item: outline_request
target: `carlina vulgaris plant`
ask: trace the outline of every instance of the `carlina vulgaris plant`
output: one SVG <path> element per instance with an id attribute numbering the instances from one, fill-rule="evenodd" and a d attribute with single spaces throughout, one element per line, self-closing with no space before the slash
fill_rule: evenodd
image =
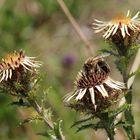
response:
<path id="1" fill-rule="evenodd" d="M 136 54 L 139 48 L 140 38 L 140 21 L 139 14 L 140 12 L 137 12 L 132 18 L 130 15 L 130 11 L 128 11 L 125 17 L 124 13 L 123 15 L 122 13 L 113 18 L 109 21 L 104 21 L 96 20 L 95 18 L 95 22 L 93 24 L 93 28 L 95 31 L 95 33 L 102 32 L 103 34 L 103 38 L 109 42 L 109 44 L 111 44 L 109 49 L 103 50 L 103 52 L 108 52 L 111 54 L 116 54 L 113 56 L 117 56 L 116 59 L 116 65 L 119 71 L 121 72 L 123 79 L 123 80 L 126 84 L 131 76 L 136 74 L 138 70 L 134 71 L 136 72 L 130 75 L 129 68 L 130 70 L 130 60 L 133 60 L 133 58 Z M 135 135 L 133 126 L 135 122 L 134 121 L 133 115 L 132 112 L 132 95 L 133 90 L 132 89 L 133 87 L 131 86 L 126 92 L 125 96 L 126 104 L 130 105 L 124 112 L 125 119 L 123 120 L 125 124 L 124 126 L 122 123 L 122 126 L 125 130 L 127 134 L 129 140 L 136 139 L 136 135 Z M 121 119 L 120 123 L 122 121 Z"/>
<path id="2" fill-rule="evenodd" d="M 50 132 L 46 132 L 46 136 L 43 131 L 43 133 L 39 133 L 39 135 L 42 135 L 50 138 L 53 140 L 57 139 L 61 140 L 65 140 L 65 138 L 63 135 L 61 127 L 62 119 L 58 122 L 54 122 L 52 119 L 52 113 L 50 109 L 48 109 L 44 108 L 44 105 L 40 106 L 37 101 L 36 96 L 36 86 L 38 82 L 38 78 L 39 74 L 38 69 L 41 65 L 41 61 L 35 61 L 36 57 L 29 57 L 22 51 L 15 51 L 15 52 L 8 54 L 4 57 L 0 63 L 0 91 L 4 93 L 5 94 L 9 94 L 13 96 L 18 96 L 16 97 L 20 98 L 18 102 L 12 102 L 12 104 L 22 106 L 31 107 L 39 114 L 35 117 L 32 117 L 28 119 L 24 120 L 22 124 L 25 122 L 29 122 L 35 120 L 43 120 L 50 130 L 48 131 Z"/>
<path id="3" fill-rule="evenodd" d="M 129 49 L 132 45 L 137 44 L 139 43 L 140 25 L 140 18 L 137 16 L 139 16 L 139 12 L 137 12 L 135 16 L 131 17 L 130 14 L 130 13 L 129 9 L 126 15 L 126 16 L 122 13 L 117 14 L 117 16 L 116 16 L 109 21 L 102 21 L 95 19 L 95 22 L 91 23 L 93 24 L 93 29 L 95 30 L 95 34 L 96 33 L 102 32 L 103 34 L 103 38 L 111 42 L 115 45 L 117 50 L 120 55 L 125 55 L 127 54 Z"/>
<path id="4" fill-rule="evenodd" d="M 66 106 L 70 107 L 76 110 L 77 111 L 84 112 L 85 116 L 87 113 L 90 117 L 90 119 L 87 119 L 82 121 L 77 122 L 74 124 L 83 125 L 78 130 L 89 128 L 98 129 L 98 128 L 103 129 L 105 129 L 107 133 L 109 138 L 112 140 L 114 139 L 114 134 L 115 134 L 114 130 L 115 126 L 114 121 L 115 116 L 110 114 L 114 114 L 113 110 L 115 109 L 118 103 L 123 96 L 123 92 L 126 90 L 126 86 L 124 83 L 113 80 L 109 75 L 110 71 L 110 67 L 109 66 L 105 60 L 106 55 L 100 55 L 102 56 L 92 57 L 88 58 L 85 62 L 83 66 L 83 69 L 79 72 L 75 82 L 75 89 L 72 93 L 67 95 L 64 101 L 65 101 Z M 94 124 L 91 121 L 88 125 L 83 123 L 85 123 L 89 120 L 95 118 L 97 118 L 100 120 Z"/>

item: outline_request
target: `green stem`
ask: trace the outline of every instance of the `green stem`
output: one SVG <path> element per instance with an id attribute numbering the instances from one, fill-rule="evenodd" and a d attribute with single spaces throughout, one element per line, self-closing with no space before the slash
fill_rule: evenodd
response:
<path id="1" fill-rule="evenodd" d="M 35 100 L 30 98 L 29 96 L 27 99 L 28 101 L 31 105 L 36 111 L 39 115 L 40 116 L 41 116 L 44 121 L 48 126 L 50 129 L 54 129 L 54 127 L 53 122 L 52 122 L 46 118 L 42 109 L 39 105 Z"/>
<path id="2" fill-rule="evenodd" d="M 108 136 L 109 140 L 114 140 L 114 133 L 115 135 L 113 124 L 112 126 L 113 120 L 110 119 L 108 115 L 108 113 L 104 113 L 102 114 L 99 116 L 98 116 L 102 122 L 104 129 L 105 129 Z"/>
<path id="3" fill-rule="evenodd" d="M 130 139 L 135 139 L 135 135 L 133 126 L 134 124 L 134 116 L 133 118 L 131 103 L 132 105 L 132 89 L 131 91 L 132 87 L 130 90 L 130 92 L 129 90 L 125 96 L 126 102 L 126 103 L 130 105 L 130 107 L 126 110 L 124 114 L 125 114 L 125 118 L 126 120 L 129 124 L 130 125 L 126 128 L 129 129 L 127 131 L 131 130 L 130 131 L 129 134 L 130 132 L 130 137 L 129 135 Z"/>
<path id="4" fill-rule="evenodd" d="M 105 129 L 109 138 L 109 140 L 114 140 L 114 130 L 108 127 L 105 127 Z"/>
<path id="5" fill-rule="evenodd" d="M 131 107 L 133 95 L 132 97 L 132 86 L 128 91 L 126 95 L 125 96 L 126 103 L 130 105 L 130 106 L 124 113 L 126 121 L 129 125 L 129 127 L 128 125 L 126 131 L 130 140 L 133 139 L 135 139 L 135 135 L 133 126 L 134 124 L 134 118 L 132 112 L 132 107 Z M 126 68 L 123 73 L 123 79 L 124 83 L 127 83 L 128 79 L 128 76 L 126 71 L 128 70 Z"/>
<path id="6" fill-rule="evenodd" d="M 36 100 L 29 97 L 27 99 L 28 101 L 35 110 L 39 115 L 40 117 L 41 115 L 41 117 L 47 125 L 51 130 L 54 130 L 54 124 L 51 120 L 46 117 L 43 110 L 37 102 Z M 65 140 L 65 138 L 61 133 L 58 139 L 61 140 Z"/>

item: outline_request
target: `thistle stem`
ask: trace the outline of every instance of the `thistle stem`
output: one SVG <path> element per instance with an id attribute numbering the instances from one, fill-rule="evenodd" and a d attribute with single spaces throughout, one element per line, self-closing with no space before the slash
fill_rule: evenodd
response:
<path id="1" fill-rule="evenodd" d="M 131 139 L 135 139 L 135 135 L 133 126 L 134 124 L 134 118 L 132 112 L 132 107 L 131 107 L 133 95 L 132 97 L 132 85 L 129 90 L 128 88 L 127 94 L 125 96 L 126 103 L 130 105 L 130 106 L 124 113 L 126 121 L 127 122 L 129 123 L 129 127 L 128 125 L 127 130 L 128 128 L 130 132 L 131 130 L 130 135 L 132 135 L 128 137 Z M 124 68 L 122 76 L 123 76 L 123 79 L 124 83 L 127 83 L 129 78 L 128 79 L 129 75 L 127 73 L 127 68 L 128 70 L 127 65 L 126 63 L 126 68 Z"/>
<path id="2" fill-rule="evenodd" d="M 27 99 L 28 101 L 34 109 L 38 114 L 44 121 L 51 130 L 54 130 L 54 123 L 46 117 L 43 110 L 37 102 L 36 100 L 29 97 Z M 60 134 L 58 139 L 61 140 L 65 140 L 65 137 L 61 134 Z"/>
<path id="3" fill-rule="evenodd" d="M 107 128 L 108 129 L 105 129 L 107 133 L 109 140 L 114 140 L 114 134 L 112 134 L 112 130 L 111 130 Z"/>
<path id="4" fill-rule="evenodd" d="M 110 140 L 114 140 L 114 134 L 115 134 L 113 125 L 111 124 L 113 123 L 111 119 L 109 118 L 108 113 L 104 113 L 98 116 L 102 122 L 103 127 L 105 130 L 108 136 L 108 139 Z"/>
<path id="5" fill-rule="evenodd" d="M 128 128 L 131 132 L 131 138 L 129 139 L 135 139 L 135 135 L 133 126 L 135 122 L 134 123 L 134 118 L 132 112 L 132 107 L 131 106 L 125 111 L 124 115 L 125 113 L 125 118 L 127 122 L 128 122 L 130 126 L 128 126 Z M 125 97 L 126 103 L 131 105 L 132 103 L 132 86 L 130 90 L 131 91 L 128 91 Z"/>
<path id="6" fill-rule="evenodd" d="M 38 101 L 34 101 L 36 100 L 30 98 L 29 96 L 27 99 L 28 101 L 35 110 L 42 118 L 46 124 L 47 124 L 50 129 L 54 129 L 54 127 L 53 122 L 52 122 L 46 118 L 42 109 L 37 102 Z"/>

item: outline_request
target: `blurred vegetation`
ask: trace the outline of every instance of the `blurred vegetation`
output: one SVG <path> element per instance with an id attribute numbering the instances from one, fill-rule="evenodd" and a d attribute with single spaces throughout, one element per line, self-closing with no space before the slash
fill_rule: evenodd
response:
<path id="1" fill-rule="evenodd" d="M 40 87 L 41 90 L 38 90 L 38 99 L 41 99 L 43 95 L 40 91 L 48 92 L 46 106 L 52 108 L 54 113 L 54 117 L 56 120 L 63 119 L 63 129 L 67 140 L 74 140 L 81 139 L 79 140 L 105 139 L 104 134 L 99 132 L 100 136 L 96 136 L 92 130 L 81 132 L 76 134 L 74 129 L 70 128 L 74 121 L 78 116 L 75 112 L 65 108 L 62 102 L 65 94 L 73 90 L 73 81 L 83 62 L 88 57 L 84 45 L 79 38 L 57 3 L 56 0 L 0 0 L 0 46 L 1 50 L 0 56 L 2 57 L 6 53 L 15 50 L 24 49 L 29 56 L 36 56 L 38 60 L 43 61 L 43 66 L 41 69 L 42 75 L 42 79 Z M 98 35 L 94 35 L 92 30 L 89 25 L 90 25 L 94 18 L 100 18 L 105 17 L 108 19 L 117 12 L 125 12 L 129 9 L 134 12 L 139 10 L 140 1 L 138 0 L 133 1 L 129 0 L 116 0 L 112 1 L 110 0 L 106 1 L 100 0 L 97 1 L 93 0 L 85 1 L 87 0 L 64 0 L 70 11 L 76 19 L 87 37 L 94 45 L 94 52 L 106 46 L 107 45 L 100 41 Z M 10 106 L 11 100 L 16 100 L 11 97 L 0 94 L 0 107 L 1 105 L 0 114 L 0 139 L 3 140 L 45 140 L 45 138 L 35 134 L 47 129 L 42 123 L 38 122 L 33 123 L 22 126 L 19 125 L 22 120 L 35 113 L 30 110 L 32 109 L 18 108 L 14 106 Z M 134 106 L 134 111 L 136 118 L 136 131 L 139 136 L 140 134 L 140 126 L 139 115 L 140 117 L 139 102 L 140 98 L 139 93 L 139 82 L 138 78 L 135 83 L 136 90 Z M 112 70 L 113 77 L 118 78 L 119 74 L 118 72 Z M 113 59 L 110 63 L 113 64 Z"/>

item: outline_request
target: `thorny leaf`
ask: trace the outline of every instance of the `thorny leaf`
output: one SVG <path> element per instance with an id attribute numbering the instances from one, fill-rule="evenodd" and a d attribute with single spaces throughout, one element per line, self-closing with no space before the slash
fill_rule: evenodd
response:
<path id="1" fill-rule="evenodd" d="M 48 121 L 51 121 L 52 119 L 52 111 L 49 107 L 48 109 L 43 108 L 44 116 Z"/>
<path id="2" fill-rule="evenodd" d="M 125 98 L 128 105 L 129 103 L 130 107 L 126 109 L 124 113 L 125 117 L 125 121 L 127 124 L 127 126 L 124 126 L 124 128 L 126 132 L 129 139 L 130 140 L 134 139 L 133 138 L 133 126 L 135 122 L 134 123 L 134 118 L 132 112 L 131 106 L 132 100 L 132 94 L 133 96 L 132 90 L 132 86 L 129 91 L 128 89 L 127 95 L 126 93 Z"/>
<path id="3" fill-rule="evenodd" d="M 122 56 L 117 60 L 115 61 L 117 62 L 115 62 L 118 69 L 121 73 L 122 75 L 124 72 L 125 71 L 126 73 L 126 70 L 123 69 L 126 68 L 128 63 L 127 61 L 129 60 L 125 58 L 127 57 Z"/>
<path id="4" fill-rule="evenodd" d="M 59 121 L 55 124 L 55 125 L 54 129 L 47 132 L 42 132 L 44 133 L 40 132 L 42 133 L 37 133 L 37 135 L 40 135 L 48 138 L 52 140 L 59 140 L 63 138 L 64 138 L 64 137 L 61 126 L 62 122 L 62 120 L 61 120 Z"/>
<path id="5" fill-rule="evenodd" d="M 140 66 L 136 71 L 130 74 L 129 75 L 128 79 L 135 75 L 138 75 L 140 72 Z"/>
<path id="6" fill-rule="evenodd" d="M 20 99 L 18 100 L 20 101 L 14 101 L 11 103 L 9 104 L 12 105 L 13 105 L 25 107 L 30 107 L 32 106 L 28 103 L 30 102 L 25 102 L 22 98 Z"/>
<path id="7" fill-rule="evenodd" d="M 56 123 L 54 128 L 54 132 L 58 140 L 62 138 L 63 137 L 64 137 L 62 130 L 61 124 L 62 126 L 62 120 L 60 120 L 60 121 Z"/>
<path id="8" fill-rule="evenodd" d="M 42 78 L 40 74 L 38 74 L 38 76 L 32 80 L 29 86 L 30 86 L 30 91 L 28 92 L 28 96 L 34 100 L 35 100 L 37 95 L 36 96 L 36 92 L 39 86 L 40 86 L 40 81 L 41 83 Z"/>
<path id="9" fill-rule="evenodd" d="M 130 140 L 132 140 L 132 134 L 133 136 L 132 132 L 132 128 L 131 127 L 133 126 L 127 125 L 122 127 L 125 129 L 125 130 L 129 139 Z"/>
<path id="10" fill-rule="evenodd" d="M 35 117 L 28 118 L 21 122 L 20 125 L 22 125 L 26 123 L 30 123 L 34 121 L 41 120 L 43 119 L 37 116 Z"/>
<path id="11" fill-rule="evenodd" d="M 120 121 L 114 125 L 117 127 L 127 127 L 132 125 L 129 124 L 125 121 L 121 121 L 123 120 Z"/>
<path id="12" fill-rule="evenodd" d="M 82 123 L 84 123 L 88 121 L 93 119 L 94 117 L 95 116 L 92 116 L 88 117 L 88 118 L 77 121 L 70 127 L 73 127 L 79 125 Z"/>
<path id="13" fill-rule="evenodd" d="M 100 121 L 96 123 L 95 124 L 91 123 L 83 125 L 82 126 L 78 128 L 76 132 L 83 131 L 81 130 L 89 129 L 90 128 L 95 130 L 99 129 L 103 129 L 104 128 L 102 122 Z"/>
<path id="14" fill-rule="evenodd" d="M 49 138 L 51 140 L 58 140 L 54 134 L 53 135 L 51 131 L 49 132 L 45 132 L 37 133 L 37 135 L 39 135 Z"/>
<path id="15" fill-rule="evenodd" d="M 46 98 L 47 100 L 47 96 L 49 92 L 49 90 L 53 87 L 49 86 L 51 87 L 47 88 L 47 90 L 43 91 L 43 94 L 41 102 L 41 105 L 44 109 L 45 105 L 46 101 L 47 102 Z"/>
<path id="16" fill-rule="evenodd" d="M 137 53 L 137 52 L 140 47 L 140 45 L 138 45 L 130 47 L 128 51 L 127 58 L 129 59 Z"/>
<path id="17" fill-rule="evenodd" d="M 115 117 L 122 112 L 126 111 L 130 106 L 131 105 L 128 105 L 127 103 L 123 105 L 117 109 L 109 113 L 109 117 L 113 117 L 114 118 Z"/>
<path id="18" fill-rule="evenodd" d="M 103 49 L 99 50 L 99 52 L 104 53 L 111 54 L 109 55 L 117 56 L 118 58 L 118 54 L 115 52 L 111 50 L 113 49 Z"/>
<path id="19" fill-rule="evenodd" d="M 39 84 L 39 83 L 41 80 L 41 76 L 39 76 L 35 79 L 34 80 L 32 84 L 32 88 L 31 86 L 32 90 L 36 88 Z"/>

